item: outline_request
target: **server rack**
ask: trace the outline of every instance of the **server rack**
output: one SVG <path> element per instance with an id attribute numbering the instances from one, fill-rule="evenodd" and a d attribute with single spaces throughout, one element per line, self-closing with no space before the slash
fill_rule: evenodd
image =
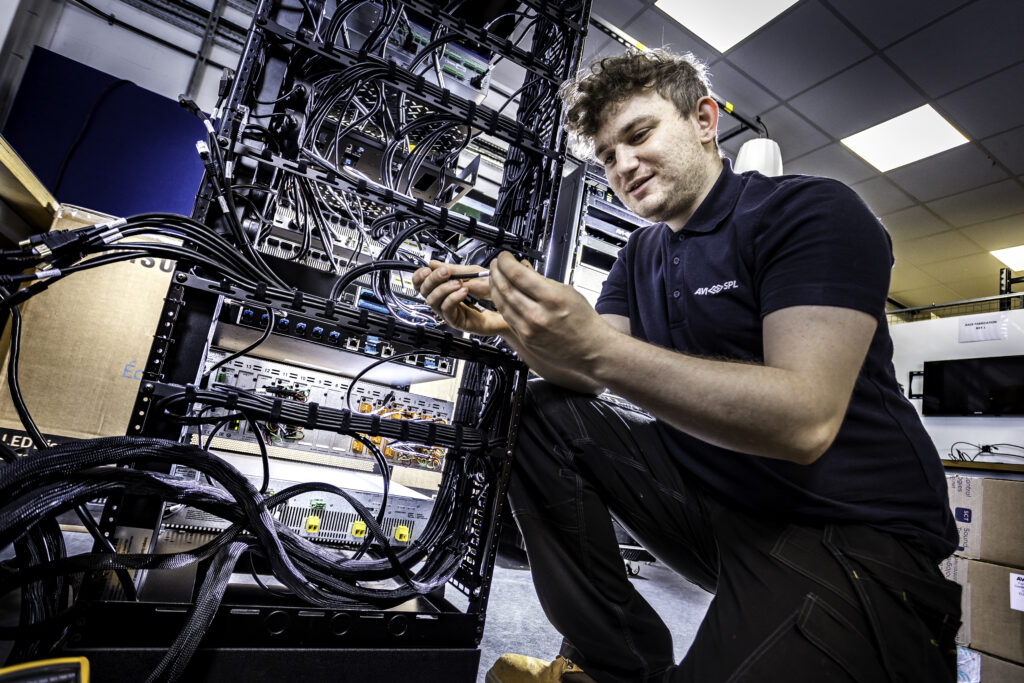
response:
<path id="1" fill-rule="evenodd" d="M 123 575 L 97 571 L 63 640 L 63 654 L 89 656 L 96 680 L 142 680 L 163 660 L 162 677 L 196 680 L 326 676 L 351 680 L 457 681 L 475 677 L 496 547 L 498 519 L 508 481 L 526 370 L 497 340 L 472 339 L 424 321 L 401 281 L 382 274 L 381 261 L 396 262 L 413 224 L 429 232 L 430 252 L 477 261 L 504 248 L 540 263 L 554 227 L 554 208 L 566 155 L 557 87 L 577 67 L 591 3 L 530 0 L 502 4 L 504 15 L 479 17 L 425 0 L 366 2 L 303 0 L 297 7 L 274 0 L 260 1 L 237 70 L 224 79 L 224 99 L 208 124 L 209 140 L 197 146 L 208 167 L 192 218 L 235 244 L 245 261 L 265 265 L 266 280 L 235 278 L 199 259 L 181 258 L 165 301 L 127 436 L 176 442 L 187 439 L 189 420 L 240 411 L 250 422 L 353 433 L 446 449 L 440 494 L 446 515 L 412 569 L 448 562 L 445 583 L 410 597 L 332 598 L 327 606 L 227 580 L 217 588 L 214 577 L 232 568 L 209 555 L 189 568 L 133 572 L 139 599 L 128 597 Z M 413 360 L 383 382 L 402 390 L 426 374 L 450 375 L 456 361 L 465 366 L 451 424 L 382 419 L 340 407 L 301 403 L 293 396 L 258 396 L 220 386 L 208 373 L 211 347 L 236 350 L 247 331 L 259 331 L 280 354 L 332 358 L 351 375 L 377 363 L 383 348 L 418 351 Z M 167 533 L 168 500 L 128 490 L 108 497 L 99 527 L 122 553 L 198 552 L 216 542 L 217 534 Z M 487 224 L 449 209 L 472 184 L 471 164 L 461 171 L 453 153 L 415 153 L 459 135 L 483 135 L 508 154 L 494 217 Z M 515 119 L 477 103 L 491 70 L 480 66 L 501 58 L 514 62 L 525 73 Z M 370 109 L 400 117 L 398 149 L 357 121 Z M 154 447 L 121 462 L 156 475 L 181 473 Z M 181 650 L 191 661 L 167 661 L 169 648 L 182 646 L 182 628 L 206 608 L 206 623 Z M 353 223 L 385 224 L 391 216 L 393 249 Z M 415 54 L 433 62 L 434 74 L 418 72 Z M 363 100 L 355 110 L 337 98 L 339 91 Z M 455 122 L 445 131 L 417 121 Z M 409 272 L 410 264 L 393 263 L 388 272 Z M 203 249 L 187 236 L 183 248 Z"/>

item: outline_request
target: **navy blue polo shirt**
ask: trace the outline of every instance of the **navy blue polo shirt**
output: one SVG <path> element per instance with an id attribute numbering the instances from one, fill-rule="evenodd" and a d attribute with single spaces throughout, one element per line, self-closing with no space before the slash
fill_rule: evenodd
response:
<path id="1" fill-rule="evenodd" d="M 766 177 L 756 173 L 734 174 L 727 159 L 718 181 L 683 229 L 675 234 L 663 222 L 635 230 L 619 254 L 595 307 L 599 313 L 628 316 L 633 337 L 693 356 L 763 362 L 762 317 L 789 306 L 812 305 L 852 308 L 873 315 L 879 322 L 835 442 L 813 465 L 802 465 L 734 452 L 706 443 L 659 421 L 663 439 L 684 469 L 719 496 L 760 514 L 768 513 L 807 523 L 862 523 L 915 539 L 936 562 L 954 550 L 956 538 L 941 461 L 913 406 L 900 392 L 892 364 L 892 345 L 884 312 L 893 257 L 889 237 L 875 216 L 853 191 L 837 181 L 807 176 Z"/>

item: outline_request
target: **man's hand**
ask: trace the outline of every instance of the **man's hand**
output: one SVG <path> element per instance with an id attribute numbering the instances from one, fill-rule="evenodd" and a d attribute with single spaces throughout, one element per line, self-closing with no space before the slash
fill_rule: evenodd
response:
<path id="1" fill-rule="evenodd" d="M 491 297 L 506 323 L 518 340 L 521 347 L 534 360 L 531 367 L 538 361 L 547 366 L 563 368 L 587 377 L 599 353 L 608 347 L 613 336 L 620 334 L 603 320 L 584 298 L 571 287 L 542 276 L 525 262 L 519 262 L 510 253 L 504 252 L 490 264 Z"/>
<path id="2" fill-rule="evenodd" d="M 478 335 L 491 336 L 504 333 L 508 328 L 500 314 L 490 311 L 482 311 L 465 303 L 465 299 L 470 295 L 482 300 L 491 300 L 491 283 L 489 277 L 477 277 L 463 280 L 451 277 L 455 275 L 483 271 L 479 266 L 467 266 L 448 264 L 437 261 L 430 261 L 429 267 L 420 268 L 413 275 L 413 284 L 433 311 L 452 327 Z"/>

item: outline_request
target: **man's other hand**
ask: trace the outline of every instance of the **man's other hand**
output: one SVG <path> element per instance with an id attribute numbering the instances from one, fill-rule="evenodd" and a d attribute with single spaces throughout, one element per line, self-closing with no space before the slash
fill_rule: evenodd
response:
<path id="1" fill-rule="evenodd" d="M 502 252 L 490 265 L 490 287 L 492 299 L 509 327 L 520 341 L 538 360 L 588 375 L 600 352 L 618 332 L 605 321 L 576 290 L 569 286 L 547 278 L 538 273 L 526 262 L 517 261 L 510 253 Z"/>

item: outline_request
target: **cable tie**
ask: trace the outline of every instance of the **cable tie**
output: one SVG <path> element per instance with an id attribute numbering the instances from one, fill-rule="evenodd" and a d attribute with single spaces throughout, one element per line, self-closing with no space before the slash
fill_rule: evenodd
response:
<path id="1" fill-rule="evenodd" d="M 450 102 L 451 92 L 447 89 L 443 89 L 440 100 L 440 107 L 448 107 Z"/>
<path id="2" fill-rule="evenodd" d="M 296 163 L 296 173 L 303 175 L 307 174 L 309 166 L 308 167 L 308 162 L 304 160 L 301 160 Z"/>
<path id="3" fill-rule="evenodd" d="M 414 91 L 418 94 L 423 94 L 425 86 L 426 81 L 424 76 L 420 75 L 416 80 L 414 84 Z"/>
<path id="4" fill-rule="evenodd" d="M 415 210 L 419 214 L 424 214 L 424 200 L 421 198 L 416 198 Z M 449 91 L 444 91 L 447 92 Z"/>
<path id="5" fill-rule="evenodd" d="M 275 398 L 270 412 L 270 422 L 274 423 L 279 422 L 282 413 L 283 407 L 283 399 L 279 398 Z"/>
<path id="6" fill-rule="evenodd" d="M 238 404 L 239 394 L 236 390 L 228 390 L 226 393 L 225 407 L 229 410 L 234 410 Z"/>
<path id="7" fill-rule="evenodd" d="M 185 395 L 187 403 L 191 403 L 195 402 L 197 393 L 196 386 L 192 384 L 186 384 L 185 391 Z"/>
<path id="8" fill-rule="evenodd" d="M 448 214 L 449 212 L 447 207 L 441 207 L 439 216 L 438 229 L 446 229 L 448 222 Z"/>
<path id="9" fill-rule="evenodd" d="M 340 432 L 344 433 L 350 431 L 351 411 L 346 408 L 341 410 L 340 428 Z"/>
<path id="10" fill-rule="evenodd" d="M 359 311 L 359 318 L 357 324 L 357 326 L 364 329 L 368 327 L 368 310 L 362 307 Z"/>
<path id="11" fill-rule="evenodd" d="M 395 335 L 396 319 L 389 316 L 386 327 L 385 334 L 385 338 L 389 340 L 395 340 Z"/>
<path id="12" fill-rule="evenodd" d="M 497 226 L 498 235 L 497 236 L 497 246 L 501 246 L 505 244 L 506 233 L 505 229 L 501 226 Z"/>
<path id="13" fill-rule="evenodd" d="M 123 238 L 121 231 L 116 228 L 111 228 L 99 235 L 100 240 L 105 243 L 108 244 Z"/>
<path id="14" fill-rule="evenodd" d="M 478 223 L 476 217 L 469 217 L 469 223 L 465 231 L 465 236 L 469 238 L 473 238 L 477 234 L 478 228 Z"/>
<path id="15" fill-rule="evenodd" d="M 368 186 L 366 178 L 359 178 L 356 184 L 357 188 L 357 194 L 365 194 L 368 190 Z"/>
<path id="16" fill-rule="evenodd" d="M 477 116 L 477 103 L 471 99 L 468 103 L 467 124 L 473 124 Z"/>
<path id="17" fill-rule="evenodd" d="M 410 420 L 400 420 L 400 435 L 399 437 L 401 441 L 408 441 L 410 438 Z"/>
<path id="18" fill-rule="evenodd" d="M 320 406 L 317 402 L 313 402 L 309 404 L 309 410 L 305 426 L 308 429 L 316 429 L 317 425 Z"/>
<path id="19" fill-rule="evenodd" d="M 297 289 L 293 291 L 293 296 L 291 304 L 292 309 L 300 312 L 304 310 L 304 304 L 303 293 L 301 290 Z"/>
<path id="20" fill-rule="evenodd" d="M 256 284 L 254 296 L 253 297 L 255 300 L 262 301 L 266 300 L 267 290 L 267 282 L 261 281 Z"/>
<path id="21" fill-rule="evenodd" d="M 427 445 L 435 445 L 437 442 L 437 433 L 438 423 L 430 421 L 427 426 L 427 439 L 426 441 Z"/>
<path id="22" fill-rule="evenodd" d="M 452 345 L 454 338 L 452 332 L 444 332 L 442 341 L 440 347 L 439 351 L 441 355 L 446 356 L 450 354 Z"/>
<path id="23" fill-rule="evenodd" d="M 324 308 L 324 316 L 329 319 L 333 319 L 335 317 L 336 307 L 336 303 L 332 298 L 326 301 Z"/>
<path id="24" fill-rule="evenodd" d="M 372 414 L 370 417 L 370 429 L 369 433 L 375 436 L 380 434 L 381 423 L 381 419 L 380 415 L 376 414 Z"/>
<path id="25" fill-rule="evenodd" d="M 464 430 L 462 424 L 454 424 L 455 433 L 454 448 L 459 451 L 462 447 L 464 434 Z"/>
<path id="26" fill-rule="evenodd" d="M 94 224 L 93 228 L 99 232 L 104 232 L 111 229 L 117 229 L 126 226 L 128 222 L 127 219 L 122 217 L 108 222 Z"/>

